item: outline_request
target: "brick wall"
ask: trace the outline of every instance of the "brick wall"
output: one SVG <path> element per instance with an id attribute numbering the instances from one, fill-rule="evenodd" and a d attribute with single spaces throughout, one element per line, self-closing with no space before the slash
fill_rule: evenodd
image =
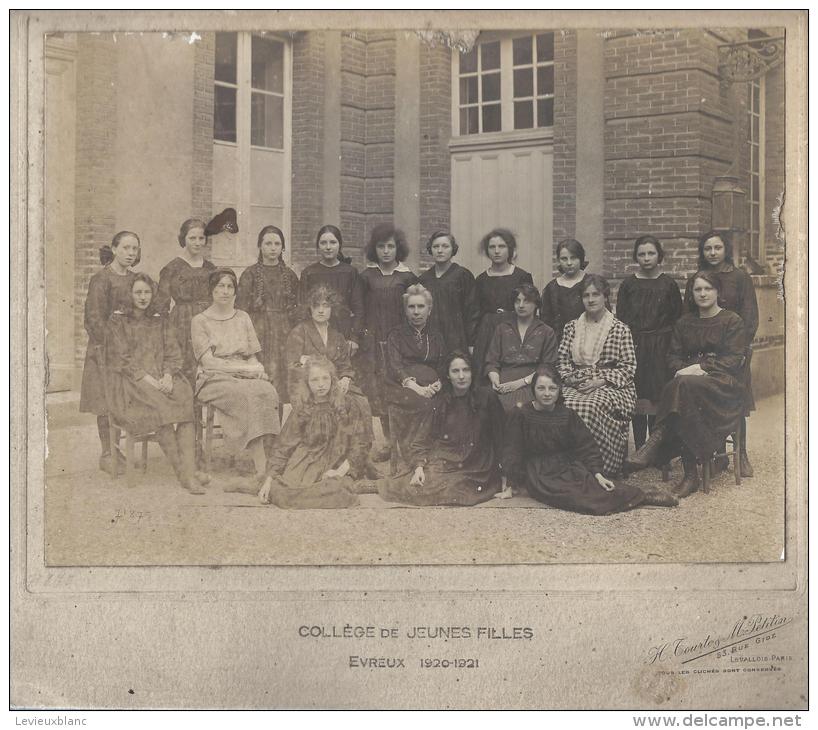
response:
<path id="1" fill-rule="evenodd" d="M 118 171 L 114 163 L 117 130 L 116 85 L 116 53 L 114 41 L 109 35 L 78 34 L 77 75 L 76 172 L 75 187 L 75 337 L 77 362 L 83 362 L 87 340 L 83 323 L 85 299 L 90 278 L 100 268 L 98 250 L 103 244 L 109 244 L 115 232 L 116 191 Z"/>
<path id="2" fill-rule="evenodd" d="M 572 30 L 555 31 L 554 63 L 555 75 L 553 170 L 553 239 L 555 243 L 565 238 L 574 237 L 576 222 L 576 151 L 577 129 L 577 41 L 576 32 Z"/>
<path id="3" fill-rule="evenodd" d="M 451 170 L 448 145 L 451 135 L 451 51 L 447 45 L 433 45 L 422 42 L 420 48 L 420 192 L 421 269 L 431 265 L 431 259 L 425 250 L 425 243 L 435 230 L 448 230 L 450 224 L 450 204 Z"/>
<path id="4" fill-rule="evenodd" d="M 320 32 L 309 32 L 298 35 L 293 42 L 292 159 L 291 255 L 293 265 L 298 272 L 315 260 L 315 234 L 322 223 L 323 169 L 324 34 Z"/>
<path id="5" fill-rule="evenodd" d="M 193 151 L 191 190 L 192 214 L 207 221 L 213 214 L 212 203 L 213 152 L 214 63 L 215 33 L 202 33 L 202 39 L 195 44 L 194 59 Z"/>

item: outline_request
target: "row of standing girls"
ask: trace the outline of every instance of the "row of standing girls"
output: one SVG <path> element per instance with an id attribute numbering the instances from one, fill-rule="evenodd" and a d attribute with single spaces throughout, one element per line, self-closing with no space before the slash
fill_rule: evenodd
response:
<path id="1" fill-rule="evenodd" d="M 435 263 L 418 278 L 404 265 L 409 249 L 403 232 L 386 223 L 374 229 L 366 250 L 367 267 L 359 274 L 344 256 L 342 234 L 335 226 L 323 226 L 315 241 L 320 259 L 302 272 L 301 280 L 283 263 L 284 235 L 276 226 L 265 227 L 258 236 L 259 262 L 245 270 L 237 284 L 236 307 L 248 313 L 261 347 L 260 362 L 282 403 L 288 398 L 287 336 L 308 306 L 311 292 L 323 284 L 333 295 L 332 318 L 345 343 L 375 415 L 388 426 L 383 388 L 387 368 L 386 345 L 389 332 L 404 321 L 403 294 L 419 279 L 434 298 L 430 325 L 442 334 L 445 352 L 470 350 L 479 382 L 487 375 L 496 392 L 503 394 L 505 385 L 490 376 L 491 341 L 498 324 L 509 321 L 519 287 L 532 284 L 531 274 L 514 265 L 517 241 L 509 231 L 497 228 L 484 237 L 480 246 L 492 264 L 475 279 L 470 272 L 451 260 L 458 250 L 455 238 L 446 232 L 433 233 L 426 247 Z M 681 310 L 678 289 L 671 279 L 657 270 L 663 256 L 660 242 L 645 236 L 637 240 L 633 253 L 640 270 L 622 283 L 617 304 L 618 318 L 631 328 L 637 351 L 637 397 L 655 403 L 667 378 L 666 354 L 670 331 Z M 238 231 L 229 209 L 207 224 L 194 218 L 183 223 L 179 235 L 180 255 L 161 270 L 155 313 L 165 314 L 181 353 L 181 372 L 195 384 L 198 363 L 191 334 L 192 319 L 212 305 L 208 281 L 215 268 L 203 255 L 208 237 L 223 230 Z M 138 260 L 139 244 L 135 234 L 120 235 L 112 241 L 113 261 L 92 279 L 86 306 L 86 325 L 90 336 L 80 409 L 97 413 L 103 456 L 101 464 L 109 465 L 119 452 L 108 443 L 105 396 L 97 376 L 108 315 L 129 306 L 131 268 Z M 749 348 L 759 319 L 750 277 L 733 265 L 729 239 L 719 232 L 701 237 L 699 269 L 712 269 L 721 279 L 724 306 L 739 313 L 744 323 L 747 352 L 744 368 L 749 379 Z M 569 239 L 558 244 L 556 253 L 561 274 L 547 285 L 540 300 L 541 319 L 554 330 L 558 342 L 566 326 L 584 312 L 581 291 L 587 263 L 581 244 Z M 634 434 L 639 447 L 646 434 L 645 421 L 634 417 Z M 744 474 L 751 471 L 745 454 Z M 256 448 L 257 466 L 263 452 Z M 687 299 L 692 302 L 689 281 Z"/>

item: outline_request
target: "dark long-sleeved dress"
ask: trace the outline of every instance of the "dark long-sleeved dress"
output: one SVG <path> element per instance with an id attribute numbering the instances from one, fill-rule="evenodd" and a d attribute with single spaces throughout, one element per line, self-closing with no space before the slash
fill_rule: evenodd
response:
<path id="1" fill-rule="evenodd" d="M 737 418 L 743 414 L 744 390 L 741 380 L 746 338 L 743 322 L 735 312 L 724 309 L 711 318 L 702 318 L 694 314 L 685 314 L 674 327 L 668 355 L 668 367 L 674 374 L 679 370 L 697 362 L 708 374 L 704 376 L 687 375 L 675 377 L 668 382 L 663 390 L 657 417 L 657 424 L 669 419 L 674 431 L 692 453 L 699 458 L 709 458 L 729 433 Z"/>
<path id="2" fill-rule="evenodd" d="M 286 338 L 291 328 L 296 324 L 298 303 L 298 278 L 292 270 L 279 260 L 278 265 L 268 266 L 258 262 L 243 272 L 239 280 L 235 307 L 248 312 L 262 347 L 260 359 L 270 380 L 276 388 L 281 402 L 288 402 L 287 375 L 287 362 L 285 354 Z"/>
<path id="3" fill-rule="evenodd" d="M 637 364 L 635 379 L 637 398 L 657 404 L 664 386 L 674 375 L 667 368 L 667 354 L 674 325 L 682 313 L 682 298 L 677 284 L 664 273 L 653 279 L 644 279 L 631 275 L 622 282 L 618 291 L 616 313 L 617 318 L 631 329 L 636 354 Z"/>
<path id="4" fill-rule="evenodd" d="M 558 403 L 551 411 L 537 410 L 531 402 L 513 410 L 507 422 L 502 463 L 505 470 L 514 483 L 526 486 L 531 497 L 557 508 L 591 515 L 603 515 L 632 509 L 643 502 L 645 496 L 638 487 L 622 483 L 609 493 L 600 486 L 594 475 L 604 471 L 603 461 L 593 435 L 576 412 Z"/>
<path id="5" fill-rule="evenodd" d="M 361 330 L 363 326 L 364 312 L 363 294 L 357 270 L 349 264 L 340 261 L 336 266 L 329 267 L 319 262 L 315 262 L 304 269 L 301 273 L 298 292 L 298 298 L 302 319 L 309 319 L 310 315 L 308 305 L 309 293 L 318 286 L 325 286 L 333 290 L 338 296 L 339 304 L 332 308 L 332 324 L 346 339 L 360 344 Z"/>
<path id="6" fill-rule="evenodd" d="M 284 425 L 269 460 L 269 474 L 274 478 L 269 500 L 278 507 L 294 509 L 317 508 L 340 508 L 358 505 L 353 482 L 361 477 L 367 453 L 364 434 L 365 426 L 356 408 L 344 396 L 337 403 L 309 401 L 296 406 Z M 344 478 L 323 478 L 326 472 L 341 466 L 346 459 L 350 462 L 350 472 Z"/>
<path id="7" fill-rule="evenodd" d="M 455 350 L 465 352 L 474 339 L 480 315 L 477 304 L 474 277 L 470 271 L 453 262 L 442 277 L 437 277 L 434 265 L 420 275 L 420 283 L 429 290 L 433 297 L 433 306 L 429 323 L 440 332 L 443 338 L 446 351 L 451 352 Z"/>
<path id="8" fill-rule="evenodd" d="M 485 376 L 494 371 L 500 375 L 500 383 L 505 383 L 532 375 L 538 365 L 547 363 L 556 364 L 558 342 L 553 330 L 538 319 L 533 320 L 526 331 L 525 337 L 521 340 L 515 314 L 509 321 L 498 324 L 490 344 L 486 359 Z M 498 395 L 506 411 L 513 409 L 517 404 L 529 401 L 531 396 L 530 388 L 526 386 L 518 390 Z"/>
<path id="9" fill-rule="evenodd" d="M 386 409 L 384 388 L 387 376 L 386 355 L 386 343 L 389 332 L 405 323 L 404 307 L 402 296 L 411 285 L 418 283 L 418 277 L 401 263 L 391 274 L 385 275 L 377 265 L 369 265 L 360 275 L 365 307 L 362 345 L 357 361 L 363 380 L 364 391 L 367 395 L 373 412 L 377 415 L 383 415 Z"/>
<path id="10" fill-rule="evenodd" d="M 191 339 L 191 322 L 194 317 L 209 307 L 212 302 L 208 285 L 208 277 L 216 268 L 212 262 L 204 260 L 202 267 L 193 267 L 181 257 L 176 257 L 160 271 L 159 290 L 157 295 L 156 308 L 161 314 L 168 314 L 169 322 L 175 333 L 183 358 L 183 372 L 193 385 L 195 381 L 197 363 Z"/>
<path id="11" fill-rule="evenodd" d="M 493 276 L 484 271 L 476 278 L 475 289 L 479 315 L 479 322 L 473 342 L 474 349 L 473 358 L 476 372 L 483 373 L 489 345 L 497 325 L 502 321 L 509 319 L 514 311 L 514 289 L 523 284 L 533 284 L 533 279 L 530 273 L 516 266 L 511 273 L 503 276 Z"/>
<path id="12" fill-rule="evenodd" d="M 289 370 L 289 380 L 295 397 L 295 383 L 302 378 L 301 356 L 324 356 L 335 366 L 338 379 L 348 377 L 350 381 L 347 397 L 353 405 L 359 409 L 364 425 L 364 433 L 368 450 L 374 439 L 371 410 L 367 399 L 356 382 L 356 372 L 352 365 L 346 339 L 330 325 L 327 334 L 327 341 L 325 345 L 315 324 L 311 320 L 300 323 L 290 332 L 286 342 L 286 354 Z"/>
<path id="13" fill-rule="evenodd" d="M 727 264 L 721 272 L 714 272 L 721 284 L 719 299 L 720 306 L 734 312 L 740 316 L 743 324 L 745 351 L 745 362 L 740 376 L 745 388 L 745 411 L 754 410 L 755 406 L 752 390 L 751 373 L 750 367 L 752 352 L 751 346 L 759 325 L 759 316 L 757 299 L 752 279 L 743 269 Z M 685 303 L 690 313 L 697 314 L 697 310 L 693 297 L 694 275 L 688 278 L 685 293 Z"/>
<path id="14" fill-rule="evenodd" d="M 431 408 L 431 399 L 419 395 L 401 384 L 408 378 L 414 378 L 418 385 L 424 386 L 429 385 L 440 379 L 440 371 L 445 354 L 442 337 L 437 331 L 427 327 L 419 331 L 407 323 L 390 331 L 386 345 L 387 359 L 387 376 L 384 382 L 384 395 L 388 408 L 389 420 L 393 435 L 402 444 L 408 442 L 420 424 L 420 419 Z"/>
<path id="15" fill-rule="evenodd" d="M 412 439 L 405 445 L 405 458 L 409 468 L 408 473 L 380 482 L 379 494 L 386 500 L 424 506 L 439 505 L 470 506 L 490 499 L 499 489 L 501 481 L 500 458 L 503 450 L 505 416 L 502 407 L 495 393 L 488 388 L 477 387 L 460 398 L 448 390 L 440 392 L 432 401 Z M 409 485 L 417 466 L 424 466 L 424 485 Z"/>
<path id="16" fill-rule="evenodd" d="M 555 331 L 557 338 L 561 339 L 566 324 L 580 316 L 584 311 L 582 299 L 581 285 L 584 280 L 584 276 L 571 287 L 565 287 L 558 284 L 557 279 L 554 279 L 547 284 L 542 293 L 541 319 Z"/>
<path id="17" fill-rule="evenodd" d="M 102 415 L 107 414 L 107 406 L 104 375 L 105 367 L 105 340 L 110 318 L 113 312 L 130 306 L 134 274 L 130 271 L 123 275 L 116 274 L 108 265 L 91 277 L 84 312 L 84 324 L 88 339 L 81 385 L 80 412 Z"/>
<path id="18" fill-rule="evenodd" d="M 163 425 L 191 422 L 193 418 L 193 395 L 191 386 L 182 371 L 182 356 L 173 330 L 164 316 L 156 314 L 139 317 L 116 312 L 111 317 L 106 340 L 106 356 L 107 368 L 106 383 L 109 411 L 116 424 L 126 427 L 134 436 L 154 432 Z M 173 377 L 172 391 L 168 396 L 143 380 L 146 374 L 158 380 L 168 374 Z"/>

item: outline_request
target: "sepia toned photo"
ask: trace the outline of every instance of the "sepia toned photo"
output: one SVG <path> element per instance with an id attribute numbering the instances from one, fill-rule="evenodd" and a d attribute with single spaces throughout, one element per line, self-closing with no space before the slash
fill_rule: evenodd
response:
<path id="1" fill-rule="evenodd" d="M 694 652 L 711 662 L 730 636 L 756 638 L 777 630 L 786 647 L 765 662 L 792 674 L 756 696 L 798 707 L 805 445 L 787 441 L 804 415 L 792 399 L 805 390 L 805 188 L 792 190 L 793 170 L 805 175 L 806 118 L 788 80 L 804 64 L 803 20 L 798 14 L 721 14 L 712 21 L 679 12 L 648 27 L 635 14 L 19 14 L 17 33 L 35 64 L 28 72 L 17 62 L 18 136 L 14 144 L 29 150 L 29 180 L 17 179 L 19 311 L 27 319 L 27 465 L 17 506 L 27 586 L 73 596 L 119 591 L 523 590 L 535 604 L 548 590 L 795 590 L 788 607 L 732 609 Z M 483 624 L 422 620 L 410 607 L 379 605 L 380 617 L 344 635 L 343 622 L 352 618 L 291 616 L 298 657 L 320 653 L 323 637 L 493 641 L 505 662 L 536 650 L 544 628 L 520 616 Z M 674 705 L 689 690 L 697 697 L 719 697 L 718 679 L 697 696 L 682 668 L 667 669 L 661 634 L 653 630 L 627 656 L 638 660 L 623 701 L 605 693 L 603 685 L 590 695 L 592 706 Z M 163 695 L 164 706 L 339 706 L 287 689 L 276 698 L 253 698 L 222 684 L 212 705 L 195 694 Z M 476 687 L 454 706 L 582 706 L 570 692 L 562 699 L 481 698 Z M 109 690 L 77 696 L 90 706 L 116 705 Z M 424 706 L 385 689 L 380 706 Z M 453 653 L 452 668 L 471 669 L 478 656 Z M 619 621 L 640 620 L 643 608 L 624 608 Z"/>

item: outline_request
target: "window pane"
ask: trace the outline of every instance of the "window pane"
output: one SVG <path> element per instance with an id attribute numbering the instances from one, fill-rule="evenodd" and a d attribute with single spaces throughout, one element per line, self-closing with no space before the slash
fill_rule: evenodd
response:
<path id="1" fill-rule="evenodd" d="M 460 68 L 459 70 L 461 74 L 466 73 L 472 73 L 477 71 L 477 58 L 478 46 L 475 46 L 469 53 L 460 53 Z"/>
<path id="2" fill-rule="evenodd" d="M 554 58 L 554 33 L 545 33 L 537 36 L 537 62 L 552 61 Z"/>
<path id="3" fill-rule="evenodd" d="M 554 101 L 552 97 L 548 99 L 537 99 L 537 127 L 546 127 L 553 126 L 554 106 Z"/>
<path id="4" fill-rule="evenodd" d="M 482 70 L 484 70 L 500 69 L 500 41 L 480 45 L 481 51 Z"/>
<path id="5" fill-rule="evenodd" d="M 215 63 L 214 76 L 216 80 L 231 83 L 236 83 L 237 79 L 236 70 L 237 46 L 237 33 L 216 32 Z"/>
<path id="6" fill-rule="evenodd" d="M 760 116 L 752 116 L 752 139 L 756 142 L 760 141 Z"/>
<path id="7" fill-rule="evenodd" d="M 533 101 L 514 102 L 514 125 L 515 129 L 528 129 L 533 128 L 534 124 L 533 115 Z"/>
<path id="8" fill-rule="evenodd" d="M 759 86 L 754 82 L 750 82 L 750 92 L 752 96 L 752 111 L 757 114 L 759 113 L 760 109 L 760 101 Z"/>
<path id="9" fill-rule="evenodd" d="M 500 99 L 500 93 L 501 85 L 499 72 L 492 74 L 486 74 L 482 76 L 482 102 L 492 101 L 496 101 Z"/>
<path id="10" fill-rule="evenodd" d="M 513 73 L 514 85 L 514 97 L 516 98 L 533 96 L 533 68 L 515 69 Z"/>
<path id="11" fill-rule="evenodd" d="M 751 231 L 760 231 L 759 206 L 757 205 L 751 205 Z"/>
<path id="12" fill-rule="evenodd" d="M 537 67 L 537 95 L 554 94 L 554 66 Z"/>
<path id="13" fill-rule="evenodd" d="M 476 134 L 479 132 L 478 119 L 478 107 L 465 108 L 460 110 L 460 135 Z"/>
<path id="14" fill-rule="evenodd" d="M 253 93 L 251 104 L 251 145 L 279 149 L 283 149 L 283 98 L 264 94 Z"/>
<path id="15" fill-rule="evenodd" d="M 223 141 L 236 142 L 236 89 L 217 86 L 214 87 L 214 139 Z"/>
<path id="16" fill-rule="evenodd" d="M 478 76 L 470 76 L 472 77 L 460 78 L 460 97 L 459 101 L 460 105 L 470 104 L 478 102 Z"/>
<path id="17" fill-rule="evenodd" d="M 517 66 L 521 65 L 532 64 L 532 37 L 525 37 L 523 38 L 517 38 L 513 40 L 513 65 Z"/>
<path id="18" fill-rule="evenodd" d="M 254 88 L 283 93 L 283 44 L 274 40 L 253 36 L 252 44 L 251 86 Z"/>
<path id="19" fill-rule="evenodd" d="M 759 178 L 756 174 L 752 179 L 752 201 L 759 201 L 760 199 Z"/>
<path id="20" fill-rule="evenodd" d="M 483 106 L 482 111 L 483 132 L 496 132 L 501 130 L 501 121 L 500 104 L 493 104 L 491 105 Z"/>

